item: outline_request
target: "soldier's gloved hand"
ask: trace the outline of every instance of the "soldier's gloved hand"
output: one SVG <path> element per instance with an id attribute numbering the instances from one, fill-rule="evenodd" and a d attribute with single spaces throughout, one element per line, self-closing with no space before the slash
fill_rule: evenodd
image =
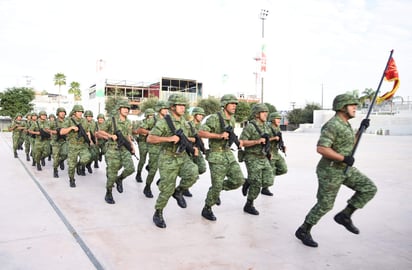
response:
<path id="1" fill-rule="evenodd" d="M 354 164 L 355 160 L 352 156 L 344 156 L 344 158 L 343 162 L 349 166 L 352 166 Z"/>
<path id="2" fill-rule="evenodd" d="M 363 126 L 364 131 L 365 130 L 369 127 L 370 123 L 370 119 L 366 119 L 368 118 L 364 119 L 361 121 L 361 129 Z"/>

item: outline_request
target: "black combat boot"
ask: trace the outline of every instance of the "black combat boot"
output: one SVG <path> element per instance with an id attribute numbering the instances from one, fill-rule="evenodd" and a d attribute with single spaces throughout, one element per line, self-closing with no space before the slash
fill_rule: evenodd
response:
<path id="1" fill-rule="evenodd" d="M 216 217 L 215 217 L 213 212 L 210 206 L 205 205 L 203 209 L 202 210 L 201 215 L 205 218 L 211 221 L 216 221 Z"/>
<path id="2" fill-rule="evenodd" d="M 89 163 L 84 167 L 86 167 L 89 174 L 92 174 L 93 172 L 92 168 L 91 167 L 91 163 Z"/>
<path id="3" fill-rule="evenodd" d="M 107 188 L 106 191 L 105 197 L 105 201 L 109 204 L 115 204 L 115 202 L 112 195 L 112 190 L 111 188 Z"/>
<path id="4" fill-rule="evenodd" d="M 29 154 L 26 154 L 26 160 L 29 161 L 30 161 L 30 157 Z"/>
<path id="5" fill-rule="evenodd" d="M 250 185 L 247 179 L 245 179 L 245 181 L 242 187 L 242 192 L 243 196 L 246 196 L 248 192 L 248 190 L 250 186 Z"/>
<path id="6" fill-rule="evenodd" d="M 82 165 L 80 166 L 81 176 L 86 176 L 85 170 L 85 168 L 86 170 L 85 165 Z"/>
<path id="7" fill-rule="evenodd" d="M 51 155 L 48 156 L 48 161 L 51 161 Z"/>
<path id="8" fill-rule="evenodd" d="M 221 201 L 220 196 L 216 199 L 216 205 L 219 206 L 221 205 Z"/>
<path id="9" fill-rule="evenodd" d="M 40 163 L 37 163 L 37 169 L 38 171 L 42 171 L 42 168 Z"/>
<path id="10" fill-rule="evenodd" d="M 253 201 L 251 200 L 247 200 L 246 204 L 245 205 L 243 211 L 253 215 L 259 215 L 259 213 L 255 208 L 253 204 Z"/>
<path id="11" fill-rule="evenodd" d="M 295 233 L 295 236 L 300 240 L 301 240 L 304 245 L 311 247 L 318 247 L 318 243 L 313 240 L 311 235 L 310 233 L 310 229 L 308 229 L 302 228 L 305 226 L 300 226 Z M 310 225 L 309 225 L 310 227 L 312 226 Z"/>
<path id="12" fill-rule="evenodd" d="M 65 169 L 64 160 L 63 160 L 59 162 L 60 169 L 63 170 Z"/>
<path id="13" fill-rule="evenodd" d="M 80 176 L 82 174 L 81 169 L 81 165 L 79 164 L 77 164 L 76 169 L 76 173 Z"/>
<path id="14" fill-rule="evenodd" d="M 18 158 L 18 156 L 17 152 L 14 152 L 14 158 Z"/>
<path id="15" fill-rule="evenodd" d="M 148 198 L 153 198 L 153 196 L 150 186 L 151 185 L 147 185 L 147 183 L 143 191 L 144 195 Z"/>
<path id="16" fill-rule="evenodd" d="M 99 160 L 101 163 L 102 159 L 102 153 L 99 153 L 98 161 Z"/>
<path id="17" fill-rule="evenodd" d="M 75 188 L 76 187 L 75 180 L 74 178 L 70 178 L 70 186 L 71 188 Z"/>
<path id="18" fill-rule="evenodd" d="M 142 173 L 138 171 L 135 177 L 135 180 L 139 183 L 143 182 L 142 179 L 141 174 Z"/>
<path id="19" fill-rule="evenodd" d="M 185 189 L 187 190 L 184 190 L 182 194 L 184 195 L 182 196 L 191 197 L 193 196 L 191 192 L 190 193 L 189 189 Z"/>
<path id="20" fill-rule="evenodd" d="M 34 157 L 32 161 L 32 166 L 36 166 L 36 161 L 35 163 Z"/>
<path id="21" fill-rule="evenodd" d="M 41 165 L 44 166 L 45 166 L 45 158 L 41 158 Z"/>
<path id="22" fill-rule="evenodd" d="M 352 222 L 351 217 L 347 215 L 342 212 L 341 212 L 336 215 L 335 215 L 334 219 L 337 223 L 342 225 L 349 231 L 355 234 L 359 234 L 359 230 L 357 227 L 356 228 Z"/>
<path id="23" fill-rule="evenodd" d="M 94 161 L 94 168 L 99 168 L 98 161 Z"/>
<path id="24" fill-rule="evenodd" d="M 182 208 L 186 208 L 187 206 L 186 202 L 183 196 L 182 191 L 178 188 L 176 188 L 174 194 L 171 196 L 176 199 L 178 206 Z"/>
<path id="25" fill-rule="evenodd" d="M 162 228 L 166 228 L 166 224 L 163 218 L 162 210 L 161 209 L 157 209 L 154 214 L 153 219 L 153 221 L 157 227 Z"/>
<path id="26" fill-rule="evenodd" d="M 115 180 L 116 186 L 116 188 L 119 193 L 123 193 L 123 187 L 122 183 L 123 179 L 121 176 L 118 176 L 116 182 Z"/>
<path id="27" fill-rule="evenodd" d="M 273 194 L 269 189 L 267 186 L 266 188 L 262 188 L 261 193 L 261 194 L 269 196 L 273 196 Z"/>
<path id="28" fill-rule="evenodd" d="M 58 171 L 57 167 L 56 169 L 55 167 L 53 170 L 53 177 L 55 178 L 59 178 Z"/>
<path id="29" fill-rule="evenodd" d="M 146 165 L 145 168 L 148 173 L 150 170 L 150 169 L 149 165 Z"/>

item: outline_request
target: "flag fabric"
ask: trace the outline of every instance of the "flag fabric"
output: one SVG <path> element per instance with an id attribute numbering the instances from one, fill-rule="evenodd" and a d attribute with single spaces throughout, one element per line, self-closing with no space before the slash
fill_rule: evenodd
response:
<path id="1" fill-rule="evenodd" d="M 266 72 L 266 58 L 265 45 L 262 45 L 261 54 L 261 71 L 262 73 Z"/>
<path id="2" fill-rule="evenodd" d="M 376 99 L 377 104 L 379 104 L 388 99 L 392 98 L 399 87 L 400 82 L 399 80 L 399 76 L 397 68 L 395 62 L 393 58 L 391 58 L 388 64 L 388 66 L 385 72 L 385 79 L 388 81 L 393 81 L 394 83 L 392 90 L 387 92 L 381 96 Z"/>

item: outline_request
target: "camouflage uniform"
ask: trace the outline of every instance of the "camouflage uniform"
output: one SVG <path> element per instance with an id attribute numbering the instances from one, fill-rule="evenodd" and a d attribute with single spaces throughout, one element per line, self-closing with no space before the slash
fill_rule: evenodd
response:
<path id="1" fill-rule="evenodd" d="M 68 156 L 68 148 L 66 140 L 66 136 L 59 136 L 56 134 L 52 134 L 51 141 L 53 161 L 53 173 L 54 177 L 58 178 L 58 167 L 60 166 L 61 170 L 65 169 L 64 168 L 64 162 Z M 50 121 L 50 129 L 60 133 L 61 128 L 63 128 L 66 120 L 66 118 L 62 119 L 58 118 L 54 121 Z M 57 116 L 61 112 L 67 112 L 63 107 L 57 108 L 56 114 Z"/>
<path id="2" fill-rule="evenodd" d="M 31 113 L 28 113 L 26 116 L 26 120 L 24 124 L 25 129 L 24 129 L 23 133 L 24 141 L 24 147 L 27 161 L 30 161 L 30 148 L 31 150 L 30 143 L 30 135 L 28 132 L 29 127 L 30 129 L 31 121 Z"/>
<path id="3" fill-rule="evenodd" d="M 119 193 L 123 192 L 122 181 L 135 172 L 134 165 L 131 154 L 124 146 L 118 147 L 118 142 L 110 139 L 106 142 L 107 150 L 105 154 L 106 168 L 106 174 L 107 178 L 106 185 L 106 195 L 105 200 L 109 203 L 114 203 L 112 195 L 112 189 L 115 182 L 117 185 L 117 189 Z M 100 130 L 112 135 L 115 134 L 115 126 L 122 133 L 126 140 L 132 133 L 132 125 L 129 119 L 122 121 L 118 115 L 116 115 L 104 122 Z M 129 104 L 125 102 L 119 104 L 120 108 L 130 108 Z M 118 177 L 118 171 L 124 168 L 120 175 Z"/>
<path id="4" fill-rule="evenodd" d="M 17 114 L 10 127 L 8 129 L 12 131 L 12 135 L 13 147 L 14 157 L 16 158 L 18 157 L 17 152 L 17 150 L 20 150 L 24 141 L 23 134 L 23 129 L 21 128 L 25 127 L 25 123 L 21 120 L 22 116 L 21 114 Z"/>
<path id="5" fill-rule="evenodd" d="M 248 181 L 249 187 L 247 197 L 247 202 L 243 211 L 256 215 L 260 213 L 253 207 L 253 202 L 258 196 L 261 190 L 261 188 L 273 182 L 273 177 L 272 168 L 269 160 L 265 153 L 262 152 L 262 146 L 260 143 L 249 147 L 245 147 L 244 159 L 248 174 Z M 254 119 L 244 128 L 240 136 L 239 140 L 259 140 L 263 134 L 270 134 L 270 129 L 266 122 L 262 123 Z M 263 110 L 257 112 L 253 112 L 253 115 L 260 112 L 268 112 L 266 105 L 258 104 L 255 106 L 261 106 Z M 257 126 L 261 133 L 261 135 L 253 124 Z"/>
<path id="6" fill-rule="evenodd" d="M 50 138 L 42 138 L 41 135 L 36 135 L 33 150 L 33 161 L 37 164 L 37 168 L 38 170 L 42 170 L 41 165 L 45 167 L 45 158 L 49 156 L 50 154 Z M 47 115 L 45 111 L 41 111 L 40 113 L 39 111 L 39 119 L 37 119 L 37 121 L 32 122 L 30 129 L 30 131 L 35 132 L 40 132 L 40 129 L 46 130 L 49 129 L 49 124 L 47 120 L 48 119 L 41 119 L 42 114 L 47 116 Z"/>
<path id="7" fill-rule="evenodd" d="M 106 146 L 107 140 L 101 138 L 97 138 L 98 154 L 98 160 L 100 161 L 102 160 L 102 156 L 105 155 L 105 154 L 107 150 L 107 144 Z M 99 123 L 99 121 L 98 121 L 97 122 L 97 131 L 100 130 L 103 126 L 104 125 L 104 121 L 103 122 L 103 123 Z M 105 120 L 105 118 L 103 114 L 98 114 L 97 119 L 98 120 L 99 120 L 101 117 L 103 120 Z"/>
<path id="8" fill-rule="evenodd" d="M 180 207 L 185 208 L 186 204 L 182 194 L 183 190 L 190 188 L 195 183 L 198 176 L 198 170 L 197 165 L 194 164 L 188 154 L 184 151 L 180 153 L 176 153 L 179 143 L 175 144 L 172 142 L 165 142 L 161 144 L 159 160 L 159 169 L 161 180 L 159 183 L 159 188 L 160 192 L 155 205 L 155 213 L 153 217 L 153 220 L 157 226 L 162 228 L 167 227 L 163 220 L 162 211 L 166 206 L 170 197 L 173 196 L 177 201 Z M 149 136 L 170 137 L 174 135 L 167 123 L 165 119 L 160 119 L 151 131 Z M 182 115 L 178 121 L 171 113 L 170 116 L 171 120 L 176 130 L 182 129 L 187 138 L 190 135 L 189 126 Z M 186 106 L 186 102 L 187 102 L 183 96 L 178 94 L 173 94 L 169 96 L 168 103 L 171 108 L 177 105 L 182 105 Z M 178 176 L 182 179 L 176 188 L 176 180 Z"/>
<path id="9" fill-rule="evenodd" d="M 236 189 L 244 183 L 244 177 L 239 164 L 236 159 L 232 151 L 228 145 L 228 141 L 221 139 L 209 139 L 209 149 L 206 154 L 206 160 L 208 161 L 211 177 L 211 186 L 209 189 L 205 202 L 205 206 L 201 213 L 205 217 L 205 212 L 209 213 L 212 218 L 209 220 L 216 220 L 212 212 L 211 207 L 220 201 L 219 197 L 222 190 L 226 191 Z M 221 126 L 218 114 L 212 114 L 200 128 L 200 131 L 205 131 L 220 134 L 224 132 L 224 130 Z M 221 99 L 221 105 L 224 109 L 227 104 L 234 103 L 238 103 L 237 98 L 232 95 L 224 95 Z M 225 126 L 230 126 L 235 127 L 235 119 L 233 115 L 228 119 L 225 119 L 225 114 L 222 108 L 220 112 L 223 118 Z"/>
<path id="10" fill-rule="evenodd" d="M 79 135 L 78 131 L 71 129 L 72 128 L 80 124 L 87 133 L 88 131 L 88 125 L 86 119 L 82 118 L 78 119 L 74 114 L 77 112 L 84 112 L 83 106 L 79 105 L 74 105 L 72 111 L 73 113 L 71 117 L 67 118 L 63 126 L 65 129 L 69 129 L 71 130 L 67 133 L 68 149 L 68 172 L 70 184 L 70 187 L 76 187 L 74 175 L 75 171 L 78 166 L 84 167 L 91 159 L 91 155 L 89 150 L 89 146 L 83 137 Z"/>
<path id="11" fill-rule="evenodd" d="M 194 163 L 198 166 L 199 174 L 199 175 L 205 173 L 206 171 L 206 163 L 204 158 L 202 154 L 200 152 L 198 156 L 196 156 L 192 157 Z M 195 121 L 193 120 L 189 122 L 189 124 L 191 131 L 192 134 L 197 134 L 200 129 L 201 123 L 195 123 Z M 204 117 L 205 113 L 203 109 L 199 107 L 195 107 L 192 112 L 193 117 L 194 116 L 198 114 L 202 114 Z"/>
<path id="12" fill-rule="evenodd" d="M 348 206 L 334 217 L 335 221 L 340 224 L 353 233 L 358 234 L 359 230 L 352 224 L 351 215 L 356 209 L 363 208 L 369 200 L 373 198 L 377 191 L 377 189 L 373 182 L 356 168 L 352 167 L 354 160 L 351 155 L 355 142 L 355 135 L 350 123 L 343 120 L 338 113 L 349 115 L 346 105 L 358 105 L 360 101 L 348 94 L 335 96 L 333 107 L 337 114 L 324 124 L 321 129 L 321 134 L 316 146 L 331 149 L 344 157 L 344 161 L 331 160 L 322 155 L 322 157 L 318 163 L 316 171 L 318 178 L 317 202 L 306 216 L 304 224 L 298 228 L 295 234 L 298 239 L 302 240 L 303 244 L 313 247 L 317 247 L 319 245 L 311 238 L 310 231 L 313 225 L 317 224 L 321 217 L 332 209 L 338 192 L 342 184 L 355 191 L 355 193 L 348 201 Z M 348 172 L 344 172 L 349 163 Z M 348 116 L 349 120 L 352 117 Z"/>
<path id="13" fill-rule="evenodd" d="M 135 179 L 139 182 L 142 182 L 141 176 L 141 172 L 146 161 L 148 153 L 148 145 L 146 141 L 147 140 L 147 136 L 140 134 L 138 138 L 139 160 L 137 168 L 137 171 Z M 148 116 L 153 116 L 154 114 L 154 110 L 150 108 L 145 110 L 145 115 L 146 119 L 144 119 L 139 127 L 140 128 L 144 129 L 149 130 L 154 126 L 154 117 L 152 118 L 148 118 Z"/>
<path id="14" fill-rule="evenodd" d="M 89 173 L 92 173 L 91 163 L 94 161 L 96 165 L 98 161 L 99 155 L 99 149 L 97 145 L 97 141 L 95 135 L 96 130 L 97 132 L 97 124 L 93 119 L 93 112 L 89 110 L 86 110 L 84 114 L 85 119 L 86 117 L 89 133 L 90 131 L 90 137 L 92 142 L 89 148 L 91 156 L 91 161 L 87 164 L 86 165 L 86 169 L 87 167 Z M 98 166 L 94 166 L 97 167 L 98 169 Z M 92 118 L 87 118 L 90 117 Z"/>

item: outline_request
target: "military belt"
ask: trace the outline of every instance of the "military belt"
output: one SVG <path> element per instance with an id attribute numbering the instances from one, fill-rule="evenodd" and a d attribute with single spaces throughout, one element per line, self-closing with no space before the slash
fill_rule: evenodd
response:
<path id="1" fill-rule="evenodd" d="M 224 146 L 226 147 L 214 147 L 210 148 L 210 151 L 213 152 L 224 152 L 232 150 L 229 148 L 231 147 Z"/>
<path id="2" fill-rule="evenodd" d="M 176 153 L 176 151 L 172 151 L 169 149 L 163 149 L 162 153 L 169 156 L 178 157 L 183 157 L 185 153 L 185 151 L 184 151 L 180 153 Z"/>
<path id="3" fill-rule="evenodd" d="M 262 153 L 257 154 L 259 153 L 250 152 L 246 152 L 246 156 L 247 155 L 249 154 L 254 156 L 260 159 L 262 159 L 267 158 L 265 154 L 264 156 Z"/>

